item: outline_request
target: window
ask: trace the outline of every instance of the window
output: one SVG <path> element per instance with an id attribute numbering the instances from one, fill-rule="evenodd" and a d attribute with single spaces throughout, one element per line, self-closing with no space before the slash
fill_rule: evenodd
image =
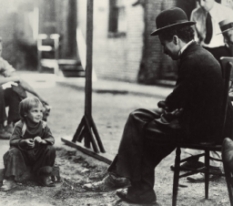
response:
<path id="1" fill-rule="evenodd" d="M 109 37 L 116 37 L 125 36 L 126 34 L 127 23 L 126 20 L 125 7 L 122 0 L 109 0 Z"/>

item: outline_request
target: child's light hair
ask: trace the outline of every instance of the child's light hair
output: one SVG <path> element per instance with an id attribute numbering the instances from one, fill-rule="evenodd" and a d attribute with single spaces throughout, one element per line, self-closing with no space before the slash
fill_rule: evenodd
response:
<path id="1" fill-rule="evenodd" d="M 22 121 L 25 121 L 25 114 L 29 112 L 33 107 L 37 107 L 37 106 L 41 105 L 42 109 L 43 107 L 43 106 L 40 100 L 36 97 L 28 97 L 24 99 L 20 102 L 19 107 L 19 114 Z"/>

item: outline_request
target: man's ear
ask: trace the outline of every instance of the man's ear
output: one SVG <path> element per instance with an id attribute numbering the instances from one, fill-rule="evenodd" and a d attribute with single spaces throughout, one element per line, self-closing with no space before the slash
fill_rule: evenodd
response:
<path id="1" fill-rule="evenodd" d="M 179 43 L 179 37 L 176 35 L 174 35 L 173 38 L 173 43 L 176 45 L 180 44 Z"/>

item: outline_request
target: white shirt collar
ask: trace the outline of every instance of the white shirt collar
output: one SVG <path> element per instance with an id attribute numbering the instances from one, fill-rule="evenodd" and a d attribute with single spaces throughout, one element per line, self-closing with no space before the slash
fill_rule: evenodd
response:
<path id="1" fill-rule="evenodd" d="M 179 53 L 179 57 L 181 55 L 188 46 L 194 42 L 194 40 L 192 40 L 190 41 L 182 47 Z"/>

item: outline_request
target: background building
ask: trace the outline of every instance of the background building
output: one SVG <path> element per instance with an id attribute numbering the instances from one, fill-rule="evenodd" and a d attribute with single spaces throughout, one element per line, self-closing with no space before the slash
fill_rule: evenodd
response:
<path id="1" fill-rule="evenodd" d="M 176 6 L 180 7 L 186 11 L 189 18 L 191 13 L 196 6 L 196 0 L 94 0 L 93 58 L 93 67 L 97 78 L 104 79 L 153 84 L 172 82 L 176 79 L 176 62 L 172 60 L 161 52 L 161 48 L 158 37 L 151 37 L 150 34 L 155 27 L 155 18 L 162 10 Z M 37 69 L 37 44 L 38 34 L 47 34 L 48 36 L 55 33 L 60 35 L 59 42 L 59 58 L 66 59 L 74 59 L 82 63 L 83 67 L 85 67 L 86 44 L 85 40 L 86 32 L 86 20 L 87 0 L 0 0 L 1 5 L 0 10 L 0 34 L 3 38 L 4 44 L 4 49 L 3 56 L 18 69 Z M 222 0 L 222 4 L 233 7 L 233 0 Z"/>

